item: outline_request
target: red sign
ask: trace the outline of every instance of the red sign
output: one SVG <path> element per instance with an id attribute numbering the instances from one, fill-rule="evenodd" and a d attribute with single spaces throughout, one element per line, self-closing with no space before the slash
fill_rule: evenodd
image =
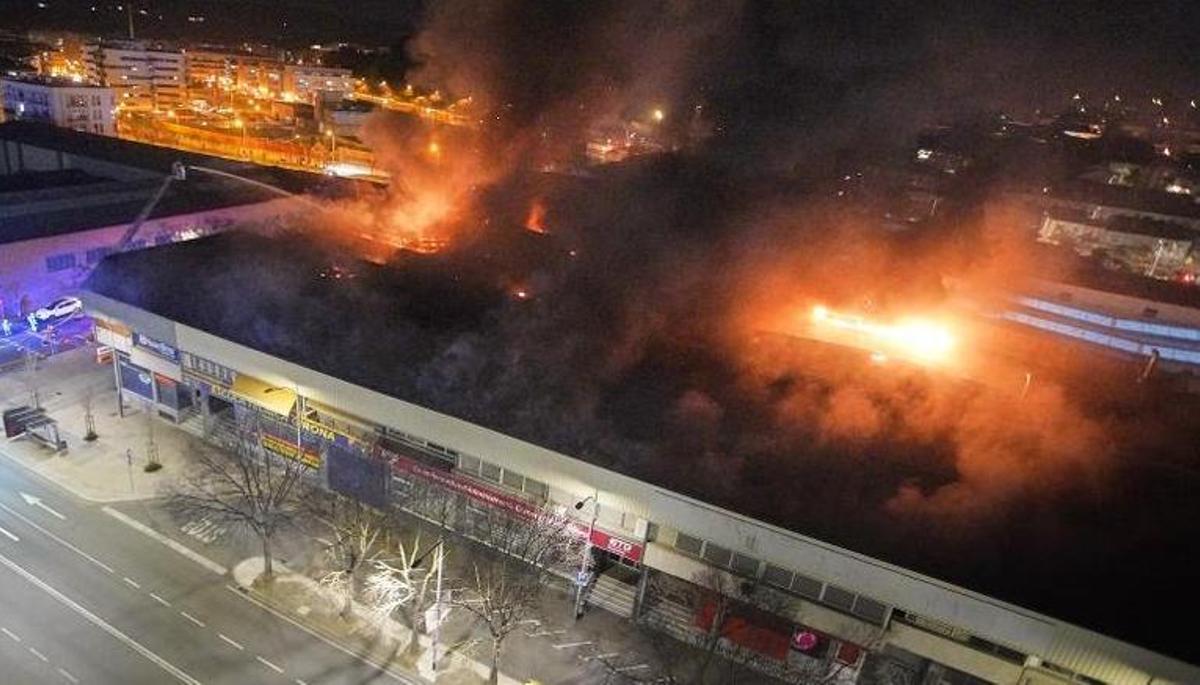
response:
<path id="1" fill-rule="evenodd" d="M 392 461 L 394 471 L 406 473 L 434 482 L 441 486 L 473 499 L 505 510 L 524 519 L 532 520 L 543 514 L 543 509 L 523 499 L 494 490 L 464 476 L 430 467 L 397 455 Z M 593 526 L 590 539 L 591 544 L 601 549 L 614 553 L 635 563 L 640 563 L 644 549 L 643 545 L 614 536 Z M 570 520 L 568 525 L 576 536 L 582 539 L 588 539 L 588 526 L 576 520 Z"/>
<path id="2" fill-rule="evenodd" d="M 618 555 L 635 563 L 640 563 L 643 552 L 643 545 L 613 536 L 599 529 L 593 528 L 590 541 L 595 546 Z"/>

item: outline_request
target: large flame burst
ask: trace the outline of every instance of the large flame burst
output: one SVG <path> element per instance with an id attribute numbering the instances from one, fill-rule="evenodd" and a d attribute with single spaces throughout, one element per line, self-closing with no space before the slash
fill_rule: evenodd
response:
<path id="1" fill-rule="evenodd" d="M 890 353 L 928 363 L 942 362 L 949 358 L 956 345 L 956 339 L 947 326 L 933 320 L 914 317 L 904 317 L 890 323 L 874 321 L 861 316 L 836 312 L 822 305 L 815 305 L 811 313 L 811 321 L 816 329 L 830 329 L 850 333 L 850 343 L 869 348 L 879 353 Z"/>

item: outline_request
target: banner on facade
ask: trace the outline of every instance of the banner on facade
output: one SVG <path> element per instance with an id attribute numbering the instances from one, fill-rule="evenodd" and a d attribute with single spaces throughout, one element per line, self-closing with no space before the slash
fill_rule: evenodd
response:
<path id="1" fill-rule="evenodd" d="M 533 520 L 544 513 L 544 509 L 523 499 L 494 490 L 463 476 L 432 467 L 401 457 L 396 457 L 392 463 L 393 469 L 434 483 L 479 502 L 501 509 L 526 520 Z M 618 537 L 593 526 L 590 531 L 590 541 L 593 546 L 618 555 L 634 563 L 640 563 L 644 552 L 644 545 Z M 568 525 L 572 533 L 578 538 L 589 539 L 589 526 L 571 518 Z"/>
<path id="2" fill-rule="evenodd" d="M 379 509 L 384 509 L 387 505 L 387 464 L 361 456 L 352 450 L 336 445 L 328 445 L 326 452 L 328 463 L 328 482 L 331 490 L 356 499 Z"/>

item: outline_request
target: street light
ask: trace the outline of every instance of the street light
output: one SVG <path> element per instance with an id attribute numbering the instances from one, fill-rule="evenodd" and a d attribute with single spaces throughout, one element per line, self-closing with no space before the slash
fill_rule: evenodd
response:
<path id="1" fill-rule="evenodd" d="M 575 503 L 574 508 L 579 512 L 590 500 L 594 505 L 585 543 L 581 557 L 580 569 L 576 581 L 576 593 L 573 616 L 576 621 L 581 617 L 583 604 L 584 590 L 588 580 L 589 566 L 591 561 L 592 539 L 596 520 L 598 516 L 598 490 L 593 494 Z"/>
<path id="2" fill-rule="evenodd" d="M 444 538 L 440 538 L 433 546 L 411 564 L 413 568 L 417 568 L 431 552 L 438 551 L 437 560 L 437 576 L 435 586 L 435 599 L 434 610 L 436 619 L 431 632 L 431 668 L 435 674 L 438 669 L 438 650 L 440 643 L 440 627 L 443 619 L 441 599 L 442 595 L 442 585 L 445 553 L 444 548 Z M 413 638 L 416 639 L 415 628 Z"/>
<path id="3" fill-rule="evenodd" d="M 234 127 L 240 129 L 242 134 L 242 154 L 248 154 L 246 143 L 246 129 L 245 122 L 239 118 L 235 118 L 232 123 L 233 123 Z"/>

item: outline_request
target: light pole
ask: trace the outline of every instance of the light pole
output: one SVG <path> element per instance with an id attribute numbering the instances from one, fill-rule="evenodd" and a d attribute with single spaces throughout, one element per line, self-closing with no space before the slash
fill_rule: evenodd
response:
<path id="1" fill-rule="evenodd" d="M 332 128 L 327 128 L 325 131 L 325 135 L 329 136 L 329 161 L 333 162 L 337 161 L 337 135 Z"/>
<path id="2" fill-rule="evenodd" d="M 245 122 L 239 118 L 235 118 L 233 121 L 233 125 L 237 128 L 241 130 L 241 149 L 240 151 L 241 155 L 249 157 L 247 146 L 247 135 Z"/>
<path id="3" fill-rule="evenodd" d="M 589 567 L 591 563 L 592 539 L 596 520 L 598 516 L 598 490 L 591 495 L 575 503 L 574 507 L 579 512 L 590 500 L 593 505 L 592 515 L 590 520 L 585 544 L 582 551 L 580 568 L 576 580 L 576 595 L 573 610 L 573 616 L 576 621 L 581 617 L 583 606 L 584 591 L 589 579 Z"/>
<path id="4" fill-rule="evenodd" d="M 436 543 L 412 564 L 414 568 L 418 567 L 430 553 L 436 551 L 437 574 L 435 584 L 434 622 L 431 632 L 431 669 L 436 674 L 438 670 L 438 651 L 440 644 L 440 629 L 443 618 L 442 611 L 442 587 L 444 563 L 444 538 L 439 538 Z M 415 628 L 412 640 L 416 639 Z"/>

